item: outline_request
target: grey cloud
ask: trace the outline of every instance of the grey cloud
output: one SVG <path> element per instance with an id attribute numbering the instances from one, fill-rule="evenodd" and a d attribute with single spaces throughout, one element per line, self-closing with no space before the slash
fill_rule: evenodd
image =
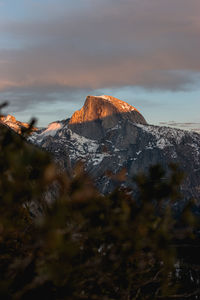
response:
<path id="1" fill-rule="evenodd" d="M 200 123 L 188 122 L 180 122 L 171 121 L 167 122 L 160 122 L 159 124 L 162 126 L 167 126 L 177 128 L 184 129 L 192 131 L 196 131 L 196 132 L 200 133 Z"/>
<path id="2" fill-rule="evenodd" d="M 43 21 L 41 16 L 30 21 L 1 23 L 0 30 L 6 34 L 17 43 L 21 43 L 21 49 L 0 49 L 1 60 L 0 65 L 0 89 L 6 89 L 10 86 L 29 86 L 52 85 L 92 89 L 114 86 L 132 85 L 152 89 L 166 89 L 173 90 L 189 88 L 199 81 L 200 67 L 200 56 L 199 52 L 200 44 L 200 23 L 199 19 L 200 5 L 199 0 L 126 0 L 116 1 L 108 0 L 97 1 L 85 0 L 85 10 L 82 5 L 81 9 L 70 7 L 69 1 L 59 1 L 62 5 L 62 9 L 54 7 L 53 0 L 47 11 L 48 18 L 44 15 Z M 42 4 L 37 4 L 44 12 L 46 7 Z"/>
<path id="3" fill-rule="evenodd" d="M 38 126 L 45 126 L 49 123 L 53 121 L 58 120 L 65 119 L 71 116 L 74 111 L 78 109 L 82 106 L 85 99 L 88 94 L 93 94 L 93 91 L 88 89 L 75 89 L 70 87 L 53 85 L 51 86 L 37 86 L 15 87 L 11 87 L 5 91 L 0 93 L 0 103 L 7 101 L 9 105 L 3 110 L 3 114 L 10 114 L 15 116 L 18 120 L 23 121 L 29 121 L 31 117 L 36 117 L 38 121 Z"/>
<path id="4" fill-rule="evenodd" d="M 18 113 L 21 111 L 29 110 L 30 111 L 35 108 L 39 112 L 38 105 L 44 105 L 48 110 L 48 106 L 51 107 L 58 102 L 64 104 L 74 103 L 79 104 L 84 100 L 84 95 L 86 95 L 91 91 L 86 89 L 74 89 L 70 87 L 59 86 L 55 86 L 35 86 L 10 88 L 0 94 L 0 103 L 7 101 L 9 105 L 6 112 Z"/>

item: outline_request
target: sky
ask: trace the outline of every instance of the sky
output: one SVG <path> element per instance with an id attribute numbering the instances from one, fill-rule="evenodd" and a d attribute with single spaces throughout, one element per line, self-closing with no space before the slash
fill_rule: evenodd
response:
<path id="1" fill-rule="evenodd" d="M 81 108 L 87 95 L 98 95 L 107 94 L 121 99 L 136 107 L 143 115 L 150 124 L 176 126 L 182 128 L 200 130 L 200 0 L 75 0 L 0 0 L 0 102 L 9 101 L 9 105 L 3 112 L 13 114 L 20 121 L 28 121 L 32 117 L 37 117 L 39 126 L 44 126 L 53 121 L 70 117 L 74 111 Z"/>

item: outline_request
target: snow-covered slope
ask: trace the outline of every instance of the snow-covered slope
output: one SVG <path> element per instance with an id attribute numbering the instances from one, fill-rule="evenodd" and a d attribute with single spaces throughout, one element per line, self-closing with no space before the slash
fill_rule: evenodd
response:
<path id="1" fill-rule="evenodd" d="M 124 168 L 126 169 L 126 179 L 122 184 L 126 186 L 132 186 L 132 178 L 134 174 L 141 171 L 145 171 L 153 164 L 159 163 L 165 167 L 171 162 L 178 163 L 187 175 L 182 188 L 185 198 L 194 197 L 200 199 L 200 135 L 194 132 L 190 132 L 178 129 L 149 125 L 145 123 L 139 124 L 128 118 L 124 117 L 124 113 L 118 114 L 118 119 L 113 121 L 113 115 L 102 118 L 98 123 L 97 120 L 84 122 L 80 123 L 78 127 L 73 127 L 71 120 L 61 123 L 63 124 L 53 123 L 49 125 L 42 133 L 32 135 L 32 141 L 38 145 L 53 153 L 56 159 L 62 166 L 68 170 L 72 170 L 74 165 L 80 160 L 84 162 L 85 168 L 94 178 L 99 189 L 103 194 L 112 191 L 118 182 L 110 177 L 106 175 L 108 170 L 115 174 Z M 101 96 L 99 101 L 102 101 L 102 97 L 108 96 Z"/>

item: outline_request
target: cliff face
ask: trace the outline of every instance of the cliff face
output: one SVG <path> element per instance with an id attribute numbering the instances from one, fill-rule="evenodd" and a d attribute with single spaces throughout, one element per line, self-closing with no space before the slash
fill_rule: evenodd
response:
<path id="1" fill-rule="evenodd" d="M 101 95 L 103 96 L 87 96 L 86 100 L 83 107 L 82 106 L 81 110 L 75 112 L 72 116 L 70 120 L 69 124 L 74 124 L 93 121 L 96 120 L 103 119 L 109 116 L 110 117 L 115 117 L 115 115 L 121 115 L 118 117 L 128 119 L 134 123 L 147 124 L 144 118 L 139 112 L 136 108 L 123 101 L 118 99 L 111 96 Z"/>
<path id="2" fill-rule="evenodd" d="M 102 96 L 88 96 L 81 110 L 75 112 L 72 116 L 69 122 L 69 127 L 75 132 L 85 137 L 95 139 L 100 139 L 104 136 L 107 129 L 115 127 L 120 121 L 124 120 L 128 120 L 134 123 L 143 124 L 147 124 L 144 118 L 136 108 L 123 101 L 113 97 L 104 95 Z M 90 125 L 92 121 L 92 126 Z"/>

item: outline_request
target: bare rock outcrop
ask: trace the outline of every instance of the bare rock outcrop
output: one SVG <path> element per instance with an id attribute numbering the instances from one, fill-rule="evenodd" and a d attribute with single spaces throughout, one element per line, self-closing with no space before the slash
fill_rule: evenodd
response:
<path id="1" fill-rule="evenodd" d="M 119 122 L 128 120 L 134 123 L 141 124 L 148 124 L 144 118 L 136 108 L 123 101 L 118 99 L 111 96 L 101 95 L 103 96 L 87 96 L 84 106 L 73 114 L 69 122 L 69 127 L 75 132 L 84 136 L 88 138 L 97 139 L 101 139 L 105 135 L 105 131 L 116 126 Z"/>
<path id="2" fill-rule="evenodd" d="M 16 132 L 20 134 L 21 134 L 23 130 L 28 128 L 29 127 L 29 123 L 21 122 L 17 120 L 16 119 L 15 117 L 9 114 L 5 116 L 0 116 L 0 123 L 2 123 L 2 124 L 7 126 Z M 33 126 L 32 131 L 36 131 L 38 129 L 34 127 Z"/>

